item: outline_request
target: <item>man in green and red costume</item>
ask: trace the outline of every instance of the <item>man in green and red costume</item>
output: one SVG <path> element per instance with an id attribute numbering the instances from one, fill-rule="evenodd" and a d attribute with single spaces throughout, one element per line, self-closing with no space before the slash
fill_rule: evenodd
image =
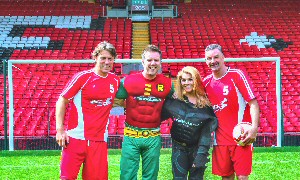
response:
<path id="1" fill-rule="evenodd" d="M 139 168 L 140 156 L 142 159 L 142 172 L 143 180 L 153 180 L 157 179 L 159 167 L 159 160 L 161 145 L 160 129 L 161 119 L 160 117 L 163 104 L 166 97 L 173 92 L 172 84 L 172 80 L 166 77 L 162 74 L 157 74 L 161 68 L 162 53 L 159 48 L 153 45 L 149 45 L 144 50 L 142 56 L 142 63 L 144 70 L 140 73 L 132 74 L 122 79 L 120 88 L 117 94 L 117 99 L 126 99 L 126 117 L 124 133 L 124 138 L 122 146 L 122 151 L 120 167 L 121 172 L 120 177 L 121 180 L 128 180 L 137 179 L 137 173 Z"/>

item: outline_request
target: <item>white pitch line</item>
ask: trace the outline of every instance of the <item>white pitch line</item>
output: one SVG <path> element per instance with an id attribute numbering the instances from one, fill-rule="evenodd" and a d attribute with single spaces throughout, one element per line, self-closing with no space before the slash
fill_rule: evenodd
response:
<path id="1" fill-rule="evenodd" d="M 19 169 L 23 168 L 21 169 L 27 169 L 33 167 L 59 167 L 59 165 L 36 165 L 24 166 L 26 165 L 20 166 L 9 165 L 5 165 L 0 167 L 2 168 L 0 169 L 11 168 L 21 168 Z"/>

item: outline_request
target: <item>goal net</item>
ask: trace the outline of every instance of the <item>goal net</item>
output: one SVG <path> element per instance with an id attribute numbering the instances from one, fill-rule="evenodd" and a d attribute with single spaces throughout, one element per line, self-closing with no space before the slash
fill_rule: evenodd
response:
<path id="1" fill-rule="evenodd" d="M 9 103 L 8 127 L 9 141 L 9 150 L 20 149 L 28 149 L 23 143 L 18 143 L 17 139 L 33 137 L 37 138 L 42 137 L 55 137 L 55 104 L 62 90 L 70 78 L 76 73 L 94 67 L 94 60 L 9 60 L 8 65 Z M 281 146 L 283 129 L 282 128 L 283 121 L 281 109 L 280 70 L 280 59 L 275 57 L 268 58 L 227 58 L 226 62 L 230 67 L 242 69 L 247 72 L 254 84 L 256 94 L 261 110 L 261 123 L 259 133 L 263 138 L 258 139 L 257 143 L 261 143 L 260 146 L 273 145 Z M 187 65 L 192 65 L 198 69 L 203 78 L 211 72 L 205 63 L 204 59 L 164 59 L 161 73 L 166 75 L 175 79 L 178 72 L 182 68 Z M 108 128 L 109 137 L 122 137 L 125 117 L 124 112 L 121 108 L 114 108 L 111 113 L 110 122 Z M 113 71 L 120 76 L 123 77 L 128 74 L 142 70 L 142 66 L 140 60 L 130 59 L 117 59 L 115 63 Z M 170 131 L 171 122 L 164 122 L 161 127 L 162 132 L 167 138 Z M 120 146 L 122 138 L 111 138 L 111 143 L 115 143 Z M 37 146 L 33 141 L 29 146 Z M 37 145 L 43 147 L 44 145 Z"/>

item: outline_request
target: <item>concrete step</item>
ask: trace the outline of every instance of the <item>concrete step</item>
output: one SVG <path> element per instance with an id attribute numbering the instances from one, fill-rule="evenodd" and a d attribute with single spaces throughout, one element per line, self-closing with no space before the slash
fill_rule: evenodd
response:
<path id="1" fill-rule="evenodd" d="M 135 34 L 135 33 L 131 36 L 134 37 L 149 37 L 149 34 Z"/>
<path id="2" fill-rule="evenodd" d="M 149 43 L 149 39 L 145 40 L 141 41 L 142 40 L 138 41 L 133 41 L 132 44 L 133 47 L 137 47 L 142 46 L 148 43 Z"/>
<path id="3" fill-rule="evenodd" d="M 133 35 L 136 34 L 148 34 L 149 36 L 149 31 L 148 30 L 146 31 L 142 30 L 144 31 L 135 31 L 137 30 L 133 31 Z"/>
<path id="4" fill-rule="evenodd" d="M 134 31 L 135 30 L 140 30 L 138 29 L 142 30 L 145 29 L 143 30 L 148 30 L 149 28 L 149 23 L 133 23 L 132 27 Z"/>
<path id="5" fill-rule="evenodd" d="M 145 47 L 142 47 L 138 48 L 132 48 L 132 52 L 142 52 L 143 51 Z"/>
<path id="6" fill-rule="evenodd" d="M 133 25 L 143 25 L 150 24 L 148 22 L 133 22 Z"/>
<path id="7" fill-rule="evenodd" d="M 132 49 L 142 49 L 146 47 L 144 46 L 146 46 L 151 42 L 147 41 L 144 41 L 138 44 L 132 44 Z"/>
<path id="8" fill-rule="evenodd" d="M 149 37 L 132 37 L 132 41 L 135 42 L 135 41 L 140 42 L 148 42 L 149 41 Z"/>
<path id="9" fill-rule="evenodd" d="M 141 54 L 137 55 L 133 55 L 132 58 L 133 59 L 141 59 Z"/>
<path id="10" fill-rule="evenodd" d="M 143 32 L 149 31 L 149 27 L 133 27 L 132 30 L 138 32 L 142 31 Z"/>
<path id="11" fill-rule="evenodd" d="M 132 37 L 133 42 L 148 42 L 149 41 L 149 37 Z"/>
<path id="12" fill-rule="evenodd" d="M 133 34 L 132 37 L 148 37 L 149 39 L 150 35 L 148 34 Z"/>
<path id="13" fill-rule="evenodd" d="M 141 46 L 139 47 L 134 47 L 133 46 L 132 51 L 143 51 L 145 47 Z"/>
<path id="14" fill-rule="evenodd" d="M 144 47 L 141 47 L 137 48 L 132 48 L 132 52 L 134 53 L 135 52 L 142 52 L 144 49 Z"/>

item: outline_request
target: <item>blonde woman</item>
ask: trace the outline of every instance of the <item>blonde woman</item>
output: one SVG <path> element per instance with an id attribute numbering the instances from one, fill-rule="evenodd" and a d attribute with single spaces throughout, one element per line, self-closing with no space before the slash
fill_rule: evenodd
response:
<path id="1" fill-rule="evenodd" d="M 175 94 L 175 98 L 167 98 L 164 104 L 162 114 L 162 119 L 172 118 L 173 121 L 171 130 L 172 144 L 172 170 L 174 179 L 199 179 L 203 179 L 205 168 L 206 170 L 206 164 L 209 160 L 208 158 L 211 141 L 211 133 L 217 128 L 217 119 L 205 92 L 199 72 L 196 68 L 190 66 L 186 66 L 178 73 Z"/>

